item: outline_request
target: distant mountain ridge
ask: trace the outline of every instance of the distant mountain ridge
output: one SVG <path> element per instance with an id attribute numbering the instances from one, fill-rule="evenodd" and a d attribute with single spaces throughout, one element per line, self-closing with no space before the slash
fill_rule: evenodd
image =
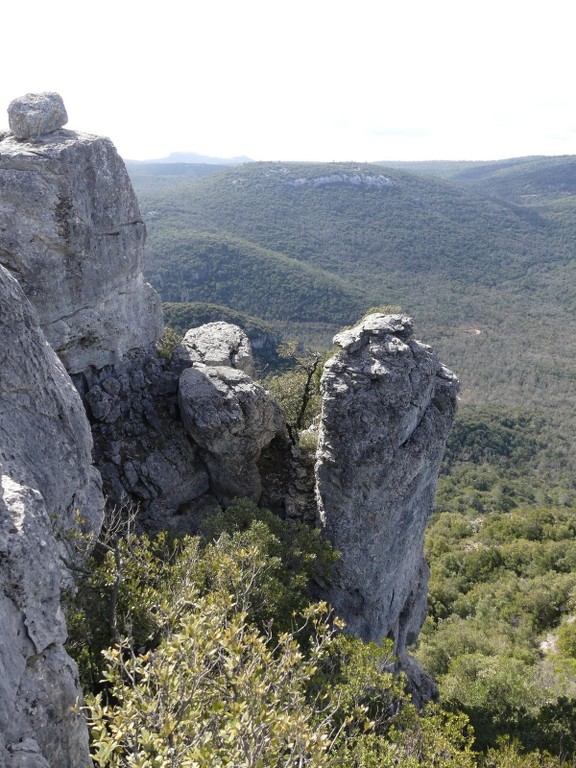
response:
<path id="1" fill-rule="evenodd" d="M 380 166 L 402 169 L 416 173 L 420 173 L 460 182 L 481 178 L 485 178 L 502 171 L 522 172 L 524 168 L 536 165 L 543 166 L 547 164 L 553 165 L 557 163 L 561 164 L 574 158 L 568 155 L 563 156 L 527 156 L 496 160 L 478 161 L 473 160 L 451 161 L 436 160 L 426 161 L 378 161 L 373 164 Z"/>
<path id="2" fill-rule="evenodd" d="M 141 161 L 135 160 L 129 160 L 127 161 L 134 164 L 173 163 L 189 163 L 193 164 L 198 163 L 205 164 L 228 165 L 235 165 L 253 161 L 248 156 L 240 156 L 229 158 L 222 158 L 211 156 L 202 155 L 194 152 L 173 152 L 163 158 L 153 159 L 149 159 Z"/>

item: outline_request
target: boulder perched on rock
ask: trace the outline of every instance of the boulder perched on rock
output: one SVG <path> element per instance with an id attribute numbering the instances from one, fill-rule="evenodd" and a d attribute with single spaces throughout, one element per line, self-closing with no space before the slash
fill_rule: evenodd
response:
<path id="1" fill-rule="evenodd" d="M 174 369 L 183 370 L 197 363 L 202 363 L 208 366 L 227 366 L 241 370 L 251 377 L 255 375 L 250 339 L 242 329 L 235 325 L 223 322 L 213 322 L 188 330 L 180 344 L 175 347 L 172 357 Z"/>
<path id="2" fill-rule="evenodd" d="M 337 335 L 333 341 L 343 349 L 325 364 L 321 385 L 323 400 L 316 469 L 319 523 L 341 556 L 326 596 L 347 623 L 350 631 L 369 641 L 392 637 L 401 656 L 407 644 L 415 640 L 426 614 L 428 569 L 423 556 L 424 531 L 432 508 L 439 467 L 456 408 L 457 378 L 442 365 L 429 347 L 411 338 L 412 324 L 407 316 L 372 314 L 355 328 Z"/>
<path id="3" fill-rule="evenodd" d="M 181 416 L 186 430 L 191 439 L 201 448 L 204 461 L 208 469 L 213 490 L 221 503 L 226 504 L 236 497 L 249 497 L 258 502 L 262 491 L 260 476 L 257 465 L 262 449 L 269 445 L 273 439 L 284 432 L 284 423 L 279 407 L 269 396 L 267 392 L 244 372 L 230 367 L 211 367 L 198 364 L 185 370 L 180 377 L 179 398 Z"/>
<path id="4" fill-rule="evenodd" d="M 143 277 L 145 229 L 134 193 L 123 162 L 108 139 L 65 130 L 39 136 L 34 142 L 18 140 L 9 133 L 0 143 L 0 263 L 12 272 L 37 310 L 44 333 L 70 373 L 77 373 L 91 366 L 98 368 L 117 362 L 131 350 L 148 347 L 156 342 L 162 330 L 160 299 Z"/>
<path id="5" fill-rule="evenodd" d="M 0 266 L 0 434 L 0 757 L 8 768 L 26 765 L 68 768 L 89 765 L 87 731 L 81 716 L 71 711 L 80 693 L 75 664 L 63 650 L 66 632 L 60 598 L 69 578 L 65 564 L 77 558 L 78 533 L 95 534 L 101 524 L 103 505 L 99 476 L 91 464 L 92 438 L 81 400 L 64 368 L 42 334 L 37 316 L 14 279 Z"/>
<path id="6" fill-rule="evenodd" d="M 11 102 L 8 108 L 9 126 L 16 139 L 22 140 L 35 139 L 58 130 L 68 122 L 68 116 L 61 96 L 54 92 L 45 92 L 41 93 L 30 93 L 15 99 Z"/>

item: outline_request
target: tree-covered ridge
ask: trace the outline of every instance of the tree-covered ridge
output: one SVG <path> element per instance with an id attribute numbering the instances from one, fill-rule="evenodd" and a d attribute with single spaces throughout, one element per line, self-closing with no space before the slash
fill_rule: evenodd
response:
<path id="1" fill-rule="evenodd" d="M 474 727 L 477 748 L 495 747 L 500 737 L 519 739 L 526 749 L 544 747 L 572 761 L 576 744 L 576 656 L 573 643 L 573 618 L 576 612 L 576 496 L 574 488 L 573 451 L 566 441 L 563 446 L 543 414 L 493 407 L 462 407 L 451 435 L 438 488 L 435 512 L 427 534 L 426 555 L 431 568 L 429 592 L 429 617 L 419 641 L 418 657 L 439 684 L 441 700 L 448 706 L 468 714 Z"/>
<path id="2" fill-rule="evenodd" d="M 164 302 L 163 307 L 164 317 L 167 324 L 180 334 L 184 334 L 188 329 L 208 323 L 220 321 L 236 324 L 244 330 L 250 338 L 257 339 L 261 336 L 269 336 L 272 340 L 275 335 L 272 326 L 259 318 L 234 310 L 226 306 L 202 302 Z"/>
<path id="3" fill-rule="evenodd" d="M 354 311 L 359 317 L 369 305 L 398 304 L 424 328 L 425 338 L 461 377 L 463 401 L 536 405 L 543 399 L 558 413 L 574 413 L 570 393 L 576 371 L 574 355 L 576 288 L 573 242 L 576 238 L 576 222 L 570 196 L 548 199 L 540 208 L 487 197 L 453 180 L 447 181 L 399 169 L 357 164 L 251 163 L 197 179 L 161 175 L 162 189 L 150 184 L 145 175 L 134 178 L 149 233 L 149 276 L 166 300 L 186 298 L 186 268 L 186 239 L 198 244 L 201 232 L 243 243 L 225 253 L 220 246 L 217 259 L 226 279 L 210 278 L 197 300 L 221 304 L 266 320 L 287 337 L 302 339 L 319 348 L 329 347 L 333 335 Z M 375 174 L 390 180 L 391 185 L 380 187 L 349 183 L 293 184 L 296 179 L 336 178 L 340 173 L 352 177 Z M 236 251 L 248 256 L 252 267 L 232 273 Z M 503 167 L 520 173 L 524 162 L 508 161 Z M 296 264 L 318 270 L 315 274 L 294 271 Z M 323 281 L 327 273 L 337 284 Z"/>
<path id="4" fill-rule="evenodd" d="M 506 162 L 484 164 L 473 169 L 462 170 L 452 177 L 454 181 L 464 184 L 479 192 L 492 195 L 510 201 L 531 205 L 535 202 L 534 197 L 551 199 L 576 194 L 576 157 L 570 155 L 553 157 L 529 157 Z"/>
<path id="5" fill-rule="evenodd" d="M 446 182 L 397 170 L 377 172 L 374 166 L 353 164 L 298 164 L 259 163 L 246 165 L 190 182 L 181 182 L 161 200 L 152 200 L 140 183 L 137 188 L 144 210 L 153 207 L 157 214 L 151 228 L 151 238 L 158 228 L 186 227 L 204 231 L 225 232 L 302 261 L 308 261 L 341 274 L 343 269 L 365 287 L 374 280 L 382 284 L 381 270 L 428 271 L 459 279 L 463 261 L 480 283 L 490 282 L 489 268 L 496 265 L 502 277 L 513 277 L 532 260 L 533 250 L 513 246 L 519 239 L 527 246 L 534 234 L 523 219 L 504 207 L 484 201 Z M 387 183 L 382 186 L 351 182 L 363 178 L 383 178 Z M 348 178 L 350 182 L 314 183 L 324 179 Z M 512 245 L 504 258 L 503 234 Z"/>
<path id="6" fill-rule="evenodd" d="M 360 314 L 365 304 L 365 293 L 336 276 L 316 267 L 229 235 L 200 232 L 185 229 L 159 232 L 151 239 L 147 275 L 166 302 L 198 302 L 210 297 L 212 303 L 226 306 L 235 311 L 250 314 L 257 308 L 259 317 L 265 320 L 334 321 L 337 317 L 342 324 L 350 322 Z M 255 292 L 258 298 L 255 307 Z"/>
<path id="7" fill-rule="evenodd" d="M 419 658 L 438 682 L 442 702 L 470 716 L 480 746 L 496 745 L 499 736 L 510 735 L 521 740 L 526 748 L 544 747 L 558 753 L 572 754 L 576 747 L 576 732 L 573 719 L 576 703 L 576 658 L 569 648 L 563 652 L 558 646 L 558 636 L 564 634 L 576 610 L 576 507 L 542 507 L 525 505 L 512 508 L 509 512 L 495 511 L 486 516 L 448 512 L 438 514 L 428 533 L 427 554 L 432 570 L 430 585 L 430 617 L 420 639 Z"/>
<path id="8" fill-rule="evenodd" d="M 554 161 L 555 157 L 537 156 L 527 156 L 499 160 L 457 161 L 448 160 L 442 161 L 378 161 L 374 165 L 402 169 L 416 173 L 435 176 L 441 178 L 460 181 L 462 180 L 480 178 L 499 171 L 537 161 Z"/>

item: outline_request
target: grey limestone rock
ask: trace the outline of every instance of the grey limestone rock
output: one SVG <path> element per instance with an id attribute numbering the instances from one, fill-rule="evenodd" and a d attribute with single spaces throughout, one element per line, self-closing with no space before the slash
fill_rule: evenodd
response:
<path id="1" fill-rule="evenodd" d="M 22 140 L 29 139 L 36 139 L 43 135 L 57 131 L 69 121 L 62 98 L 57 92 L 44 92 L 42 93 L 29 93 L 12 101 L 8 108 L 9 126 L 16 139 Z"/>
<path id="2" fill-rule="evenodd" d="M 142 350 L 128 356 L 119 364 L 98 370 L 89 369 L 72 377 L 81 393 L 92 421 L 96 463 L 102 475 L 107 498 L 111 505 L 119 506 L 128 502 L 139 509 L 138 520 L 149 531 L 169 529 L 177 533 L 194 533 L 205 514 L 219 505 L 210 492 L 209 477 L 198 447 L 188 438 L 179 415 L 178 400 L 178 375 L 167 368 L 167 362 L 153 353 Z"/>
<path id="3" fill-rule="evenodd" d="M 416 638 L 426 614 L 428 569 L 423 556 L 424 531 L 432 508 L 439 467 L 456 408 L 457 378 L 442 365 L 429 347 L 411 338 L 412 324 L 408 317 L 371 314 L 359 326 L 336 336 L 334 340 L 343 349 L 326 363 L 322 379 L 323 403 L 316 468 L 319 523 L 342 556 L 328 590 L 328 597 L 353 633 L 369 641 L 392 636 L 400 656 Z"/>
<path id="4" fill-rule="evenodd" d="M 250 340 L 246 334 L 238 326 L 223 322 L 213 322 L 188 331 L 179 345 L 174 348 L 172 359 L 174 368 L 179 371 L 198 363 L 202 363 L 208 366 L 227 366 L 244 371 L 248 376 L 255 377 L 254 364 Z"/>
<path id="5" fill-rule="evenodd" d="M 66 529 L 75 524 L 75 511 L 79 510 L 90 528 L 97 529 L 101 522 L 102 501 L 99 476 L 91 461 L 92 437 L 82 402 L 64 367 L 47 342 L 39 327 L 38 319 L 16 281 L 0 266 L 0 338 L 0 461 L 4 466 L 4 472 L 19 484 L 39 490 L 47 507 Z"/>
<path id="6" fill-rule="evenodd" d="M 33 739 L 25 738 L 13 745 L 10 750 L 11 754 L 10 764 L 11 768 L 50 768 L 49 764 L 42 755 L 38 743 Z M 4 764 L 0 762 L 0 767 Z"/>
<path id="7" fill-rule="evenodd" d="M 101 523 L 103 506 L 99 475 L 91 465 L 92 438 L 80 398 L 64 368 L 42 334 L 37 316 L 14 279 L 0 266 L 0 430 L 0 669 L 0 755 L 8 768 L 75 768 L 89 764 L 87 731 L 82 718 L 70 710 L 81 694 L 75 665 L 62 648 L 67 633 L 60 601 L 62 589 L 70 582 L 65 563 L 78 556 L 74 543 L 79 524 L 87 534 L 96 534 Z"/>
<path id="8" fill-rule="evenodd" d="M 123 162 L 108 139 L 66 130 L 58 130 L 31 142 L 18 140 L 9 134 L 0 142 L 0 263 L 16 276 L 30 301 L 37 310 L 44 333 L 70 373 L 77 373 L 90 366 L 98 368 L 120 361 L 130 350 L 152 346 L 160 336 L 162 325 L 160 298 L 143 279 L 142 268 L 144 255 L 145 229 L 133 190 Z"/>
<path id="9" fill-rule="evenodd" d="M 284 423 L 279 407 L 269 396 L 266 390 L 256 383 L 243 371 L 225 366 L 213 367 L 198 364 L 183 371 L 180 377 L 179 398 L 181 416 L 188 435 L 200 448 L 210 476 L 212 490 L 221 503 L 226 504 L 236 497 L 247 496 L 258 502 L 262 491 L 261 480 L 257 465 L 262 451 L 275 438 L 284 434 Z"/>

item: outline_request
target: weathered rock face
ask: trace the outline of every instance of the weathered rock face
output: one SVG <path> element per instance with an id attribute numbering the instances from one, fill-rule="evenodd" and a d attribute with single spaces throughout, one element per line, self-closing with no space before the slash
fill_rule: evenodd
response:
<path id="1" fill-rule="evenodd" d="M 208 327 L 191 330 L 185 337 L 195 342 L 175 348 L 171 363 L 146 352 L 128 355 L 121 364 L 97 370 L 90 369 L 72 377 L 82 395 L 91 420 L 95 444 L 95 459 L 103 477 L 108 498 L 118 504 L 127 499 L 139 506 L 139 522 L 149 530 L 169 529 L 178 533 L 195 533 L 206 516 L 236 496 L 248 495 L 258 501 L 263 486 L 262 477 L 267 471 L 257 464 L 271 441 L 277 437 L 283 447 L 284 429 L 280 411 L 264 390 L 235 365 L 252 370 L 252 360 L 249 340 L 238 327 L 224 323 L 213 323 Z M 204 359 L 219 361 L 221 365 L 209 367 L 193 360 L 200 355 Z"/>
<path id="2" fill-rule="evenodd" d="M 178 402 L 178 375 L 169 369 L 167 361 L 144 351 L 128 356 L 121 364 L 96 370 L 90 369 L 72 377 L 84 400 L 92 426 L 95 445 L 95 461 L 102 475 L 107 496 L 111 504 L 120 505 L 127 501 L 139 507 L 139 520 L 148 530 L 170 529 L 175 532 L 193 532 L 206 512 L 218 508 L 218 502 L 210 492 L 209 477 L 198 447 L 188 438 L 179 415 Z"/>
<path id="3" fill-rule="evenodd" d="M 397 652 L 402 655 L 407 644 L 415 640 L 426 614 L 428 569 L 423 556 L 424 531 L 431 512 L 440 462 L 455 412 L 458 380 L 442 365 L 429 347 L 411 339 L 412 324 L 408 317 L 375 314 L 367 317 L 359 326 L 334 337 L 342 351 L 326 363 L 322 379 L 323 405 L 316 469 L 319 523 L 342 556 L 327 595 L 354 635 L 378 641 L 387 636 L 394 638 Z"/>
<path id="4" fill-rule="evenodd" d="M 13 100 L 8 107 L 9 126 L 11 131 L 17 139 L 36 139 L 43 135 L 59 130 L 67 123 L 68 118 L 61 95 L 53 92 L 46 92 L 42 93 L 31 93 Z"/>
<path id="5" fill-rule="evenodd" d="M 87 734 L 83 719 L 70 711 L 80 694 L 75 666 L 62 647 L 67 633 L 60 604 L 61 591 L 68 576 L 63 562 L 75 557 L 72 532 L 77 530 L 78 513 L 82 518 L 84 530 L 94 532 L 100 528 L 103 506 L 99 474 L 91 467 L 91 433 L 80 399 L 64 368 L 44 338 L 35 313 L 14 279 L 0 266 L 0 333 L 3 341 L 0 350 L 0 630 L 0 757 L 8 768 L 24 765 L 53 768 L 78 768 L 89 763 Z"/>
<path id="6" fill-rule="evenodd" d="M 162 328 L 160 299 L 142 276 L 145 233 L 138 206 L 123 162 L 108 139 L 66 130 L 58 130 L 31 141 L 21 141 L 8 133 L 0 142 L 0 263 L 11 271 L 38 312 L 44 333 L 70 373 L 79 372 L 92 365 L 98 368 L 117 362 L 130 350 L 149 346 L 157 340 Z"/>
<path id="7" fill-rule="evenodd" d="M 265 390 L 242 371 L 229 367 L 210 367 L 199 364 L 182 372 L 179 384 L 179 399 L 181 416 L 188 435 L 202 449 L 203 457 L 210 475 L 212 488 L 221 503 L 228 504 L 234 497 L 249 497 L 258 502 L 262 492 L 261 480 L 257 465 L 262 449 L 268 446 L 273 439 L 284 434 L 283 419 L 279 408 L 270 398 Z"/>
<path id="8" fill-rule="evenodd" d="M 174 349 L 172 357 L 173 365 L 176 370 L 182 370 L 191 366 L 196 363 L 202 363 L 208 366 L 225 366 L 240 369 L 253 378 L 255 374 L 250 339 L 238 326 L 223 322 L 213 322 L 199 327 L 190 329 L 185 335 L 180 344 Z"/>

